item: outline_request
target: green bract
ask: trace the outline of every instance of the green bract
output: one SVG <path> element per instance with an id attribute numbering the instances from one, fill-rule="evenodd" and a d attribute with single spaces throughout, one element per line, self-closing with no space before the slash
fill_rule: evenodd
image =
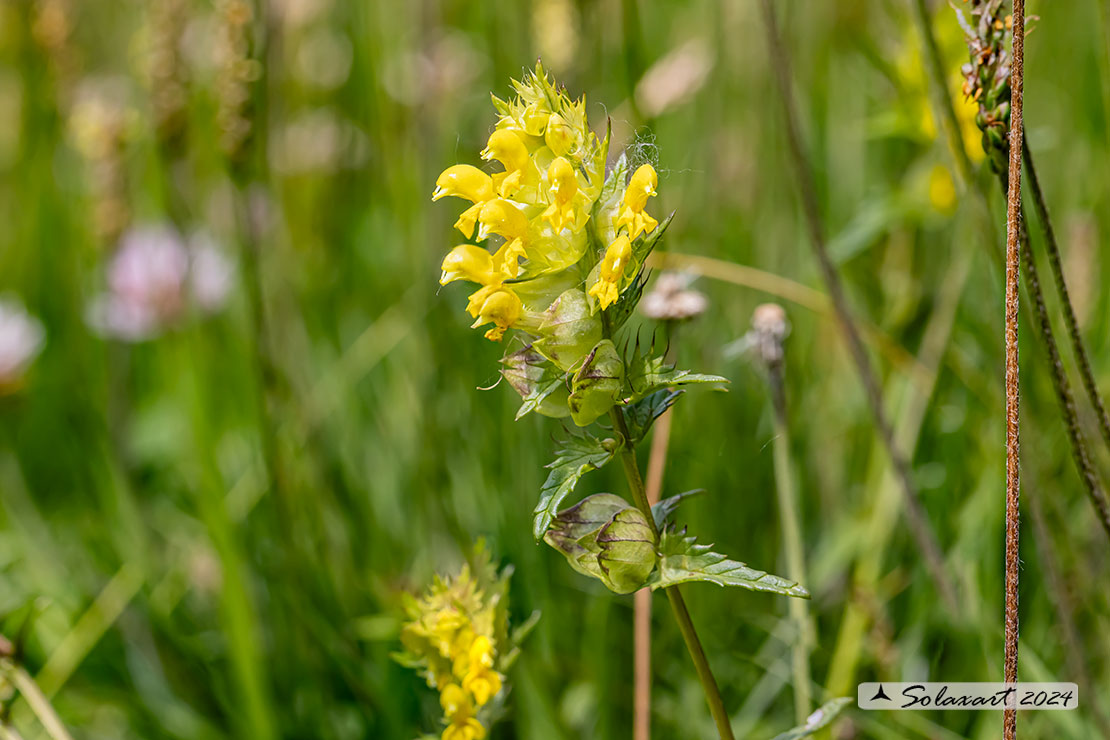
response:
<path id="1" fill-rule="evenodd" d="M 543 319 L 539 329 L 541 336 L 532 346 L 562 370 L 569 371 L 576 367 L 583 359 L 602 339 L 602 324 L 599 316 L 593 315 L 585 294 L 581 290 L 571 289 L 562 293 L 543 314 Z"/>

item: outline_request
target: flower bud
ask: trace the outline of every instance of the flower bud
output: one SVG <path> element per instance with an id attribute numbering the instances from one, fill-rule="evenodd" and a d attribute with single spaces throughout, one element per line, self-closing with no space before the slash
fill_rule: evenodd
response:
<path id="1" fill-rule="evenodd" d="M 598 343 L 574 377 L 570 396 L 568 401 L 573 421 L 579 426 L 586 426 L 609 411 L 620 397 L 624 374 L 624 365 L 612 340 L 605 339 Z"/>
<path id="2" fill-rule="evenodd" d="M 574 129 L 558 114 L 552 114 L 548 120 L 544 138 L 546 144 L 556 156 L 565 156 L 574 153 L 578 146 L 578 138 Z"/>
<path id="3" fill-rule="evenodd" d="M 592 315 L 587 298 L 581 290 L 571 289 L 563 292 L 544 313 L 539 331 L 541 338 L 534 343 L 535 348 L 564 371 L 568 371 L 579 364 L 582 360 L 602 339 L 602 329 L 599 317 Z"/>
<path id="4" fill-rule="evenodd" d="M 538 104 L 532 104 L 525 109 L 522 117 L 525 133 L 531 136 L 539 136 L 543 135 L 551 114 Z"/>

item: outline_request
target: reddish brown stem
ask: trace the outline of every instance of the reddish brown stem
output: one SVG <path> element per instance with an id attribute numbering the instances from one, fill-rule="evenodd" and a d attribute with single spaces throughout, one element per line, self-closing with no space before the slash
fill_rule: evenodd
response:
<path id="1" fill-rule="evenodd" d="M 634 703 L 633 734 L 634 740 L 651 740 L 651 612 L 652 594 L 650 589 L 642 589 L 634 595 Z M 668 448 L 673 410 L 669 409 L 656 421 L 651 445 L 645 483 L 648 503 L 652 505 L 659 502 Z"/>
<path id="2" fill-rule="evenodd" d="M 1011 64 L 1011 116 L 1009 138 L 1009 169 L 1007 195 L 1007 228 L 1005 318 L 1006 465 L 1006 500 L 1004 650 L 1004 680 L 1009 683 L 1017 682 L 1018 658 L 1019 506 L 1020 500 L 1019 447 L 1019 375 L 1018 352 L 1019 285 L 1019 234 L 1021 227 L 1021 185 L 1023 126 L 1023 80 L 1024 0 L 1013 0 L 1013 34 Z M 1004 713 L 1004 740 L 1016 740 L 1017 715 L 1015 709 L 1006 709 Z"/>

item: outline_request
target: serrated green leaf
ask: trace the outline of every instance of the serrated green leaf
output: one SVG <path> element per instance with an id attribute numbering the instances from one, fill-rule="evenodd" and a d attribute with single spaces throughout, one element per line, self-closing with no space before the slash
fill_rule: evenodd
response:
<path id="1" fill-rule="evenodd" d="M 607 310 L 611 333 L 618 331 L 631 317 L 640 301 L 648 279 L 648 270 L 641 269 L 631 283 L 620 294 L 617 301 Z"/>
<path id="2" fill-rule="evenodd" d="M 556 451 L 556 460 L 548 466 L 551 470 L 541 489 L 541 497 L 534 511 L 534 523 L 533 532 L 534 538 L 538 541 L 543 537 L 563 500 L 573 491 L 579 479 L 588 472 L 602 467 L 612 458 L 616 451 L 616 445 L 607 445 L 589 434 L 571 434 Z"/>
<path id="3" fill-rule="evenodd" d="M 801 740 L 828 726 L 833 722 L 843 709 L 854 701 L 851 697 L 840 697 L 827 702 L 811 714 L 804 725 L 799 726 L 777 736 L 772 740 Z"/>
<path id="4" fill-rule="evenodd" d="M 629 445 L 634 446 L 644 439 L 656 419 L 672 406 L 683 391 L 670 389 L 662 389 L 627 405 L 623 411 L 630 436 Z"/>
<path id="5" fill-rule="evenodd" d="M 699 494 L 704 493 L 704 489 L 693 489 L 675 495 L 662 500 L 652 506 L 652 513 L 657 527 L 662 531 L 679 504 L 686 499 Z"/>
<path id="6" fill-rule="evenodd" d="M 697 544 L 694 536 L 685 536 L 685 530 L 676 533 L 673 529 L 661 532 L 659 564 L 648 583 L 653 590 L 692 581 L 707 581 L 723 586 L 736 586 L 755 591 L 762 591 L 809 599 L 809 592 L 798 584 L 781 577 L 751 568 L 741 562 L 730 560 L 725 556 L 711 551 L 711 546 Z"/>
<path id="7" fill-rule="evenodd" d="M 675 370 L 673 366 L 668 364 L 662 356 L 651 358 L 639 355 L 638 351 L 626 370 L 628 382 L 633 393 L 628 403 L 632 403 L 660 390 L 691 384 L 713 384 L 717 385 L 730 383 L 727 378 L 715 375 L 695 373 L 685 370 Z"/>

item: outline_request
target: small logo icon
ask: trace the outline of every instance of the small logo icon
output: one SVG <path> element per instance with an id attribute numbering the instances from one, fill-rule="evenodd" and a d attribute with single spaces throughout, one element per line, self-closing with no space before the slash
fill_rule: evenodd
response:
<path id="1" fill-rule="evenodd" d="M 891 701 L 890 697 L 886 694 L 881 683 L 880 684 L 877 693 L 870 700 L 875 701 L 881 699 L 888 701 Z"/>

